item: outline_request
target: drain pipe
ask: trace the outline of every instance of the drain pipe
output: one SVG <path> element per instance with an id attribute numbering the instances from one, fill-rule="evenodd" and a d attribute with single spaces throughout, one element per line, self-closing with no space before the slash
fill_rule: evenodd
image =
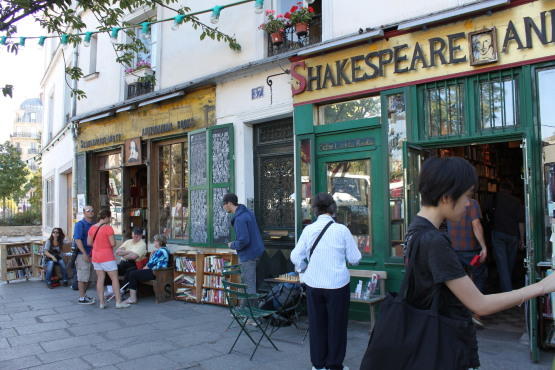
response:
<path id="1" fill-rule="evenodd" d="M 71 130 L 73 142 L 73 152 L 74 152 L 72 164 L 72 192 L 71 190 L 72 198 L 72 224 L 75 223 L 78 211 L 77 190 L 77 143 L 78 131 L 77 122 L 71 122 Z M 73 94 L 71 104 L 71 117 L 75 117 L 77 112 L 77 98 L 75 94 Z M 78 46 L 74 46 L 73 53 L 72 63 L 72 67 L 78 67 L 78 61 L 79 53 Z M 78 80 L 72 80 L 72 89 L 76 90 L 78 86 Z"/>

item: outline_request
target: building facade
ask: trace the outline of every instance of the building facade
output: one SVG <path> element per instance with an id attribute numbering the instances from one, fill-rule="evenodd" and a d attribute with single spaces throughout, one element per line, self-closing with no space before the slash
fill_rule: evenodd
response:
<path id="1" fill-rule="evenodd" d="M 226 191 L 237 192 L 240 202 L 254 209 L 268 250 L 261 260 L 260 278 L 290 270 L 289 254 L 304 225 L 312 221 L 309 199 L 317 191 L 329 191 L 339 204 L 338 220 L 350 228 L 364 257 L 360 268 L 388 271 L 388 289 L 397 290 L 403 275 L 402 244 L 407 226 L 418 209 L 418 198 L 414 182 L 423 158 L 432 155 L 460 155 L 472 161 L 481 176 L 477 200 L 485 204 L 495 193 L 502 178 L 511 180 L 527 211 L 527 250 L 519 256 L 523 272 L 516 280 L 535 281 L 551 264 L 551 196 L 550 125 L 553 31 L 553 1 L 427 1 L 425 5 L 394 0 L 386 7 L 374 7 L 370 2 L 318 0 L 311 2 L 316 14 L 307 36 L 299 37 L 289 30 L 282 44 L 275 46 L 259 27 L 265 15 L 254 13 L 252 2 L 224 9 L 217 26 L 224 32 L 235 35 L 242 48 L 238 53 L 213 40 L 201 40 L 186 24 L 173 30 L 169 22 L 153 24 L 144 39 L 148 51 L 137 56 L 136 67 L 146 64 L 156 80 L 137 80 L 116 63 L 108 36 L 102 35 L 66 54 L 86 72 L 78 87 L 87 93 L 87 100 L 72 103 L 59 80 L 60 46 L 53 46 L 52 59 L 44 79 L 43 98 L 52 97 L 52 109 L 45 103 L 53 134 L 43 144 L 43 171 L 47 193 L 49 179 L 53 179 L 53 223 L 79 219 L 83 204 L 112 208 L 118 240 L 127 238 L 133 226 L 143 226 L 148 238 L 157 233 L 167 234 L 172 249 L 225 247 L 232 236 L 228 216 L 221 209 L 221 198 Z M 537 345 L 548 337 L 549 322 L 542 320 L 544 300 L 531 302 L 529 316 L 532 354 L 537 357 Z M 125 19 L 133 23 L 172 17 L 170 9 L 139 9 Z M 265 1 L 265 8 L 286 12 L 296 1 Z M 197 11 L 217 4 L 193 0 L 186 5 Z M 353 317 L 363 317 L 368 307 L 352 305 Z M 82 18 L 93 28 L 94 20 L 85 13 Z M 208 23 L 209 14 L 200 17 Z"/>
<path id="2" fill-rule="evenodd" d="M 30 170 L 35 172 L 38 168 L 34 159 L 40 152 L 41 137 L 42 125 L 43 109 L 41 101 L 37 98 L 32 99 L 27 99 L 20 104 L 20 108 L 16 113 L 16 117 L 12 126 L 12 132 L 10 135 L 10 141 L 19 151 L 21 155 L 21 159 L 27 163 Z"/>

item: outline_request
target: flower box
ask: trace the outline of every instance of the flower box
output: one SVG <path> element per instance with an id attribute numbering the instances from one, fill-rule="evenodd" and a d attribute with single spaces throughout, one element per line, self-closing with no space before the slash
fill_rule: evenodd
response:
<path id="1" fill-rule="evenodd" d="M 126 73 L 125 78 L 126 82 L 128 85 L 136 83 L 139 81 L 139 78 L 150 76 L 154 74 L 154 71 L 150 68 L 141 68 L 136 70 L 129 72 Z"/>

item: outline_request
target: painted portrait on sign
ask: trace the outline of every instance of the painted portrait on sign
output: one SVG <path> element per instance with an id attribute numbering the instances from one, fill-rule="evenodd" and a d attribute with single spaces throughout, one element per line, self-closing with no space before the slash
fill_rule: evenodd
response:
<path id="1" fill-rule="evenodd" d="M 129 139 L 125 141 L 125 162 L 126 166 L 138 165 L 142 163 L 141 148 L 141 143 L 140 138 L 132 138 L 134 139 Z"/>
<path id="2" fill-rule="evenodd" d="M 497 38 L 495 26 L 491 28 L 469 33 L 470 65 L 480 65 L 498 62 Z"/>

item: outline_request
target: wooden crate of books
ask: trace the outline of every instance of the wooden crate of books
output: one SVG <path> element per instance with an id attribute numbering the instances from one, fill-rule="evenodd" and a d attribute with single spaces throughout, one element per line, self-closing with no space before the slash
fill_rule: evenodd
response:
<path id="1" fill-rule="evenodd" d="M 200 300 L 202 285 L 197 283 L 202 280 L 202 255 L 196 252 L 176 252 L 174 255 L 174 266 L 175 264 L 174 275 L 175 299 L 180 300 L 198 303 Z"/>
<path id="2" fill-rule="evenodd" d="M 230 252 L 222 252 L 218 253 L 203 253 L 203 272 L 202 285 L 201 302 L 203 303 L 221 305 L 226 305 L 225 295 L 224 293 L 222 281 L 223 277 L 222 272 L 223 267 L 227 265 L 233 265 L 238 263 L 237 255 Z M 233 277 L 232 281 L 236 281 L 238 277 Z"/>
<path id="3" fill-rule="evenodd" d="M 8 282 L 12 280 L 24 279 L 28 279 L 33 276 L 33 245 L 37 242 L 31 241 L 25 241 L 27 242 L 5 243 L 0 244 L 0 279 Z"/>

